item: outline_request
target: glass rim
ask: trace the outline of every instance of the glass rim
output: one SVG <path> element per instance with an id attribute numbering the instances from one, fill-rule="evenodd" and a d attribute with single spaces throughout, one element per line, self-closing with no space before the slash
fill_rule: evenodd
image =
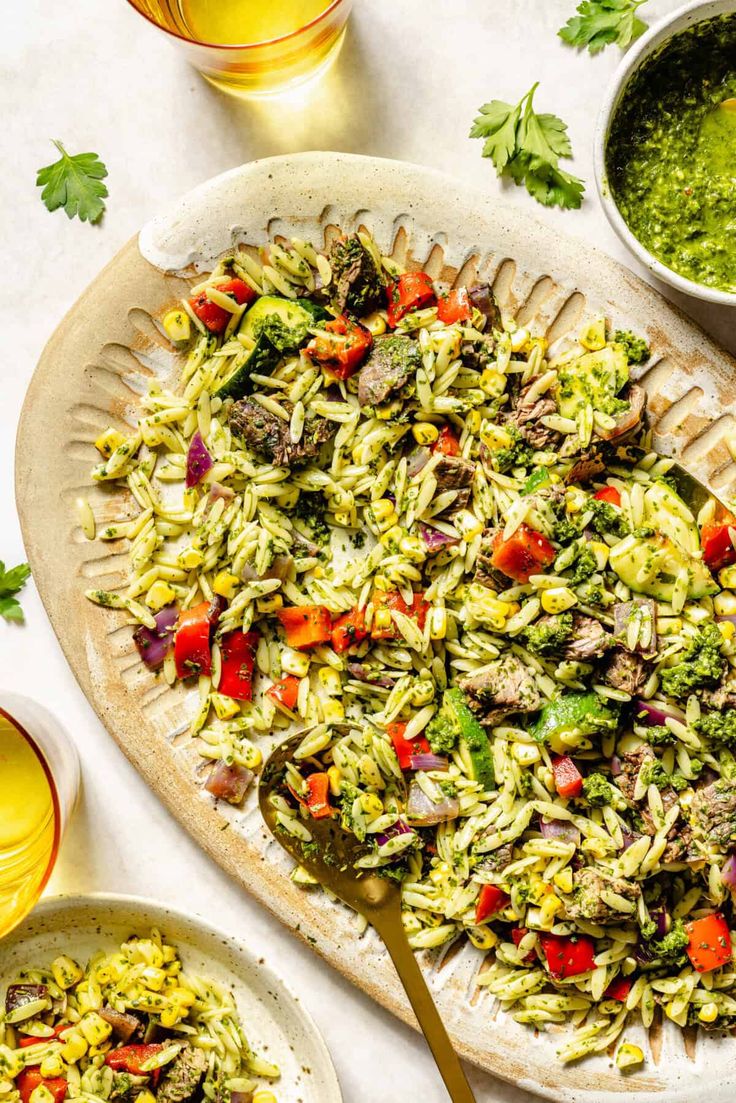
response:
<path id="1" fill-rule="evenodd" d="M 33 906 L 41 896 L 52 874 L 59 851 L 61 839 L 61 806 L 57 789 L 50 767 L 39 745 L 23 724 L 4 708 L 0 705 L 0 716 L 4 717 L 21 735 L 27 742 L 35 754 L 43 770 L 49 785 L 52 800 L 54 821 L 54 832 L 50 858 L 39 887 L 38 894 Z"/>
<path id="2" fill-rule="evenodd" d="M 139 7 L 135 0 L 127 0 L 130 6 L 153 26 L 170 36 L 183 43 L 218 50 L 251 50 L 286 42 L 316 26 L 335 9 L 345 2 L 345 0 L 332 0 L 323 11 L 301 27 L 285 35 L 250 43 L 214 43 L 194 38 L 190 38 L 176 31 L 162 25 Z"/>

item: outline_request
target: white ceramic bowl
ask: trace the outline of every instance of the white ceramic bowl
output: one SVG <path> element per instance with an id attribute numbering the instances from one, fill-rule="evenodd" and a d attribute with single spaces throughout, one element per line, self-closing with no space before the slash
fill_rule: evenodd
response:
<path id="1" fill-rule="evenodd" d="M 725 305 L 736 306 L 736 293 L 723 291 L 699 284 L 680 275 L 660 262 L 632 233 L 618 209 L 607 181 L 605 153 L 610 127 L 618 105 L 630 80 L 642 64 L 657 48 L 674 35 L 701 21 L 717 16 L 736 12 L 736 0 L 694 0 L 652 26 L 628 51 L 617 70 L 608 89 L 599 115 L 595 139 L 595 169 L 598 192 L 605 212 L 613 228 L 627 247 L 655 276 L 681 291 L 703 300 Z"/>

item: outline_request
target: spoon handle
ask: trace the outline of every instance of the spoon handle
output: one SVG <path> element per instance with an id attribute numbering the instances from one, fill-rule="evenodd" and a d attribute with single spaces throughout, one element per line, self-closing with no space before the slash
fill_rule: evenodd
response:
<path id="1" fill-rule="evenodd" d="M 370 919 L 387 948 L 449 1094 L 452 1103 L 476 1103 L 474 1095 L 468 1083 L 459 1058 L 454 1049 L 413 952 L 408 943 L 398 907 L 388 907 L 370 915 Z"/>

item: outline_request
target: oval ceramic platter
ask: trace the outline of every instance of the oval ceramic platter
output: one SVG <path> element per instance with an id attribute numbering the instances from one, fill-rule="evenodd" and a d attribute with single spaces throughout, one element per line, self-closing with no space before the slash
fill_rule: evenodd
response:
<path id="1" fill-rule="evenodd" d="M 63 952 L 83 964 L 98 950 L 112 951 L 133 934 L 145 937 L 153 926 L 178 948 L 186 972 L 215 979 L 233 992 L 246 1038 L 255 1051 L 279 1066 L 282 1075 L 273 1088 L 282 1103 L 342 1103 L 342 1096 L 329 1054 L 313 1021 L 283 981 L 241 944 L 201 920 L 152 901 L 135 897 L 100 894 L 88 896 L 61 896 L 44 900 L 24 923 L 0 943 L 0 994 L 25 966 L 45 965 Z"/>
<path id="2" fill-rule="evenodd" d="M 166 382 L 177 370 L 176 359 L 155 322 L 223 252 L 295 235 L 323 246 L 341 232 L 367 227 L 387 254 L 450 281 L 491 280 L 504 311 L 554 342 L 576 328 L 584 314 L 605 312 L 612 324 L 647 334 L 655 354 L 643 377 L 659 450 L 679 455 L 692 472 L 725 492 L 736 486 L 736 468 L 724 440 L 734 428 L 733 405 L 736 363 L 646 284 L 604 255 L 537 224 L 523 212 L 474 192 L 449 177 L 408 164 L 346 155 L 313 153 L 252 163 L 207 182 L 142 230 L 97 278 L 51 338 L 31 383 L 20 424 L 17 453 L 17 497 L 27 551 L 38 587 L 70 665 L 99 716 L 144 777 L 177 818 L 221 866 L 354 983 L 402 1018 L 414 1021 L 386 955 L 371 931 L 359 938 L 353 915 L 318 892 L 301 890 L 288 880 L 289 861 L 264 830 L 252 792 L 241 810 L 218 806 L 202 789 L 201 762 L 187 730 L 197 706 L 196 690 L 170 689 L 140 664 L 124 614 L 92 606 L 82 595 L 87 587 L 124 588 L 128 561 L 124 544 L 87 543 L 78 525 L 73 501 L 84 493 L 101 524 L 130 515 L 126 498 L 88 479 L 96 457 L 93 441 L 108 423 L 127 429 L 136 422 L 140 394 L 154 378 Z M 502 1013 L 474 984 L 484 957 L 469 945 L 426 953 L 422 965 L 459 1052 L 491 1072 L 551 1098 L 602 1103 L 632 1092 L 644 1100 L 693 1100 L 706 1068 L 714 1099 L 736 1080 L 736 1047 L 700 1037 L 686 1042 L 671 1023 L 647 1036 L 633 1026 L 626 1037 L 644 1045 L 649 1058 L 642 1072 L 624 1079 L 606 1055 L 564 1068 L 554 1058 L 560 1035 L 534 1035 Z"/>

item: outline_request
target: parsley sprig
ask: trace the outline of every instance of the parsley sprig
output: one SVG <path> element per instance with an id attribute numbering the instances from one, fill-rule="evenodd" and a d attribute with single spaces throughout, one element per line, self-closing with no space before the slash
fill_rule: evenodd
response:
<path id="1" fill-rule="evenodd" d="M 0 560 L 0 614 L 6 621 L 24 622 L 24 614 L 20 604 L 14 595 L 23 588 L 30 574 L 30 567 L 26 564 L 21 564 L 6 571 L 4 563 Z"/>
<path id="2" fill-rule="evenodd" d="M 482 106 L 471 128 L 470 137 L 484 139 L 483 156 L 492 159 L 498 176 L 511 178 L 517 185 L 523 184 L 536 200 L 546 206 L 558 206 L 562 208 L 580 208 L 585 183 L 559 168 L 559 159 L 572 157 L 572 150 L 565 123 L 555 115 L 535 113 L 533 102 L 538 82 L 514 105 L 496 99 Z"/>
<path id="3" fill-rule="evenodd" d="M 49 212 L 62 207 L 70 219 L 76 216 L 82 221 L 97 222 L 105 210 L 104 198 L 108 196 L 108 190 L 102 179 L 107 176 L 107 169 L 96 153 L 84 153 L 69 155 L 60 141 L 52 140 L 61 154 L 60 160 L 38 170 L 36 184 L 43 189 L 41 197 Z"/>
<path id="4" fill-rule="evenodd" d="M 647 24 L 637 15 L 638 9 L 648 0 L 581 0 L 576 9 L 578 14 L 572 17 L 568 21 L 557 33 L 568 44 L 579 47 L 586 47 L 591 54 L 598 53 L 609 44 L 617 43 L 623 50 L 647 28 Z"/>

